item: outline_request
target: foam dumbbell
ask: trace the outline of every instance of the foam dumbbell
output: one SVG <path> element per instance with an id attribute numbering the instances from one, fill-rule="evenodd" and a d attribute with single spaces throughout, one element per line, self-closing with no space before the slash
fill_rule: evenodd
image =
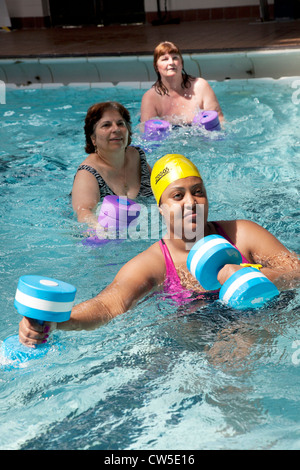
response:
<path id="1" fill-rule="evenodd" d="M 169 134 L 171 129 L 171 124 L 167 121 L 162 120 L 158 119 L 150 119 L 145 122 L 144 136 L 146 140 L 160 141 L 165 139 Z"/>
<path id="2" fill-rule="evenodd" d="M 127 228 L 131 225 L 134 220 L 136 223 L 141 211 L 141 206 L 135 201 L 122 196 L 108 195 L 103 200 L 99 214 L 98 221 L 102 227 L 107 228 L 112 228 L 116 230 L 121 230 Z"/>
<path id="3" fill-rule="evenodd" d="M 53 322 L 62 322 L 67 321 L 70 317 L 72 308 L 76 293 L 76 288 L 70 284 L 51 278 L 35 275 L 25 275 L 20 277 L 15 296 L 14 305 L 19 313 L 24 316 L 34 319 L 42 324 L 46 321 Z M 18 335 L 14 335 L 5 339 L 2 345 L 4 356 L 11 360 L 15 360 L 23 362 L 33 358 L 43 357 L 49 351 L 49 347 L 47 343 L 39 345 L 35 348 L 27 347 L 20 343 Z"/>
<path id="4" fill-rule="evenodd" d="M 218 113 L 215 111 L 201 111 L 195 116 L 193 120 L 193 124 L 194 124 L 205 127 L 206 130 L 211 131 L 217 131 L 221 130 L 221 126 L 219 120 Z"/>
<path id="5" fill-rule="evenodd" d="M 104 245 L 109 242 L 113 241 L 118 242 L 122 240 L 119 240 L 128 234 L 124 232 L 130 225 L 131 228 L 138 224 L 138 220 L 141 210 L 141 206 L 135 201 L 123 196 L 109 195 L 105 196 L 101 205 L 98 221 L 100 230 L 88 229 L 90 236 L 86 238 L 81 242 L 85 245 Z M 108 238 L 103 238 L 102 229 L 108 230 L 107 231 Z"/>
<path id="6" fill-rule="evenodd" d="M 194 245 L 189 254 L 187 260 L 187 267 L 191 273 L 206 290 L 215 290 L 220 289 L 219 295 L 219 299 L 231 307 L 240 309 L 261 307 L 265 303 L 279 294 L 279 292 L 275 285 L 263 274 L 257 269 L 253 267 L 246 267 L 236 272 L 221 286 L 217 278 L 219 271 L 227 264 L 235 264 L 240 265 L 242 260 L 241 254 L 234 246 L 221 236 L 217 235 L 210 235 L 200 240 Z"/>

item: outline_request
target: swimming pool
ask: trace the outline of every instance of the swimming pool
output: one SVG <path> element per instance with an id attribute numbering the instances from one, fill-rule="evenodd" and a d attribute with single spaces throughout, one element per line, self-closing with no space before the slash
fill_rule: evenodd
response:
<path id="1" fill-rule="evenodd" d="M 158 295 L 149 296 L 132 310 L 96 331 L 86 332 L 55 332 L 51 339 L 52 351 L 42 359 L 14 367 L 0 356 L 0 449 L 150 449 L 300 449 L 299 378 L 300 374 L 299 289 L 283 291 L 277 302 L 256 312 L 239 314 L 216 303 L 177 309 Z M 81 242 L 83 226 L 77 223 L 71 209 L 69 197 L 74 174 L 84 155 L 83 122 L 87 108 L 95 102 L 112 99 L 122 102 L 132 113 L 134 133 L 133 143 L 148 147 L 149 164 L 164 153 L 177 152 L 187 155 L 198 165 L 206 183 L 210 205 L 210 219 L 251 218 L 272 232 L 290 249 L 299 253 L 299 198 L 300 108 L 294 86 L 296 78 L 280 80 L 235 80 L 212 83 L 227 118 L 226 130 L 220 134 L 207 134 L 184 128 L 175 130 L 160 147 L 144 143 L 138 132 L 139 108 L 143 90 L 128 88 L 59 87 L 55 89 L 7 89 L 6 105 L 0 105 L 1 125 L 1 274 L 1 310 L 0 341 L 17 332 L 19 316 L 12 305 L 19 276 L 27 273 L 47 275 L 72 283 L 77 287 L 76 303 L 95 295 L 112 280 L 122 264 L 155 241 L 147 238 L 106 245 L 105 249 L 83 246 Z"/>

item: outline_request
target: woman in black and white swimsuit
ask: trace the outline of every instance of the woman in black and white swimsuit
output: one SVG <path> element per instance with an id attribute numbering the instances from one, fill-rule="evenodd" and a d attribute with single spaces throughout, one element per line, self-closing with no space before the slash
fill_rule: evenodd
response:
<path id="1" fill-rule="evenodd" d="M 107 195 L 117 195 L 135 199 L 140 196 L 149 197 L 153 196 L 150 184 L 150 177 L 151 169 L 146 160 L 146 156 L 143 150 L 137 147 L 130 146 L 131 140 L 131 128 L 130 115 L 127 109 L 117 102 L 97 103 L 89 108 L 85 120 L 86 151 L 89 155 L 78 168 L 74 180 L 72 191 L 72 204 L 79 222 L 86 222 L 92 225 L 97 222 L 94 211 L 101 198 Z"/>

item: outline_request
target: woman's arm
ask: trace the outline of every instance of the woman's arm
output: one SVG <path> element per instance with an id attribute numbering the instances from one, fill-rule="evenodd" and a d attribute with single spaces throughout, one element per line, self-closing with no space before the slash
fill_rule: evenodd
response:
<path id="1" fill-rule="evenodd" d="M 45 337 L 52 329 L 71 330 L 88 330 L 97 328 L 105 324 L 120 314 L 125 312 L 134 306 L 136 302 L 148 293 L 161 282 L 163 282 L 165 269 L 163 258 L 153 246 L 147 250 L 140 254 L 124 265 L 116 276 L 113 282 L 95 297 L 79 304 L 72 309 L 71 316 L 68 321 L 61 323 L 45 323 L 45 325 L 40 325 L 36 322 L 25 317 L 21 320 L 19 328 L 19 335 L 20 341 L 28 346 L 34 346 L 45 341 Z"/>
<path id="2" fill-rule="evenodd" d="M 299 283 L 300 277 L 300 262 L 298 256 L 294 253 L 290 252 L 278 239 L 267 230 L 261 226 L 253 222 L 245 220 L 240 220 L 234 222 L 231 226 L 231 232 L 227 234 L 232 238 L 239 250 L 246 256 L 250 263 L 258 264 L 262 264 L 261 272 L 267 276 L 271 281 L 275 283 L 278 288 L 290 288 Z M 237 269 L 241 269 L 241 266 L 231 265 L 226 265 L 219 273 L 218 278 L 222 285 Z"/>
<path id="3" fill-rule="evenodd" d="M 85 170 L 81 170 L 76 174 L 73 185 L 72 192 L 72 204 L 73 208 L 77 215 L 78 222 L 85 222 L 93 226 L 97 223 L 97 219 L 94 213 L 96 207 L 100 200 L 100 193 L 98 184 L 96 178 L 92 174 Z"/>
<path id="4" fill-rule="evenodd" d="M 115 317 L 131 309 L 134 305 L 157 285 L 157 281 L 152 272 L 151 266 L 153 262 L 153 258 L 144 252 L 139 255 L 122 267 L 111 284 L 95 297 L 78 305 L 73 308 L 70 320 L 64 323 L 58 324 L 58 329 L 63 329 L 70 330 L 95 329 L 105 324 Z"/>
<path id="5" fill-rule="evenodd" d="M 146 92 L 143 96 L 141 104 L 141 123 L 143 123 L 148 120 L 152 118 L 158 117 L 158 113 L 155 104 L 156 98 L 154 89 L 151 88 L 151 89 Z"/>
<path id="6" fill-rule="evenodd" d="M 260 271 L 267 276 L 271 281 L 275 283 L 278 288 L 290 288 L 298 284 L 300 279 L 300 263 L 299 258 L 296 253 L 291 252 L 273 235 L 267 230 L 257 224 L 252 223 L 252 228 L 248 242 L 250 247 L 252 257 L 255 263 L 261 264 L 263 267 Z"/>
<path id="7" fill-rule="evenodd" d="M 203 109 L 207 111 L 217 111 L 220 122 L 224 121 L 224 116 L 221 107 L 215 94 L 213 90 L 207 81 L 203 80 L 202 85 L 201 94 L 203 97 Z"/>

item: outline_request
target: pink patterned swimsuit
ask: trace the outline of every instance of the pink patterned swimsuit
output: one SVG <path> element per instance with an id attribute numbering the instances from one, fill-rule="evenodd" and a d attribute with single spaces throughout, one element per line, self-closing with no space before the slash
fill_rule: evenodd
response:
<path id="1" fill-rule="evenodd" d="M 186 289 L 182 285 L 176 269 L 169 251 L 163 239 L 160 239 L 159 244 L 165 259 L 166 271 L 166 275 L 164 285 L 164 293 L 168 295 L 173 300 L 180 304 L 192 301 L 198 299 L 210 299 L 210 300 L 218 298 L 218 291 L 210 291 L 201 293 Z M 227 240 L 234 246 L 236 247 L 232 242 L 220 225 L 216 222 L 212 222 L 217 230 L 218 234 L 222 236 Z M 242 263 L 249 263 L 247 259 L 242 254 Z"/>

